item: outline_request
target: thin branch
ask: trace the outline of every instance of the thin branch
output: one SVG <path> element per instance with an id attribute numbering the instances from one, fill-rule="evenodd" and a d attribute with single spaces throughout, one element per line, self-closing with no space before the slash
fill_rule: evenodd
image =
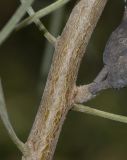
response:
<path id="1" fill-rule="evenodd" d="M 75 98 L 74 100 L 76 104 L 79 103 L 87 102 L 87 101 L 92 99 L 98 95 L 96 94 L 98 94 L 102 91 L 113 87 L 111 86 L 110 86 L 107 80 L 105 80 L 103 81 L 98 83 L 94 82 L 93 82 L 89 84 L 75 87 L 75 94 L 76 92 Z"/>
<path id="2" fill-rule="evenodd" d="M 74 103 L 77 103 L 75 104 L 80 103 L 86 102 L 94 98 L 96 95 L 94 95 L 90 92 L 90 88 L 91 84 L 87 84 L 89 85 L 77 86 L 75 87 L 75 91 L 76 95 L 74 99 Z"/>
<path id="3" fill-rule="evenodd" d="M 27 18 L 17 25 L 16 30 L 19 29 L 20 29 L 32 23 L 36 18 L 40 18 L 39 19 L 49 14 L 57 9 L 61 7 L 70 1 L 71 0 L 57 0 L 57 1 L 50 5 L 42 9 L 37 12 L 35 12 L 37 13 Z"/>
<path id="4" fill-rule="evenodd" d="M 123 123 L 127 123 L 127 117 L 125 116 L 115 114 L 111 113 L 110 113 L 96 109 L 92 108 L 91 107 L 78 104 L 75 104 L 73 108 L 72 109 L 72 110 L 82 112 L 87 114 L 91 114 L 92 115 L 97 116 L 108 119 L 115 121 L 122 122 Z"/>
<path id="5" fill-rule="evenodd" d="M 19 7 L 12 17 L 5 26 L 0 33 L 0 45 L 5 41 L 14 29 L 16 25 L 24 15 L 25 14 L 28 7 L 32 4 L 34 0 L 28 0 L 23 4 L 19 6 Z"/>
<path id="6" fill-rule="evenodd" d="M 44 88 L 45 81 L 48 74 L 50 68 L 51 62 L 53 55 L 54 47 L 48 43 L 46 43 L 45 48 L 43 52 L 43 56 L 40 69 L 40 74 L 39 87 L 38 87 L 41 93 L 42 89 L 43 88 Z M 54 36 L 58 37 L 60 33 L 62 27 L 63 17 L 64 19 L 65 9 L 67 7 L 63 6 L 62 8 L 54 12 L 53 13 L 51 16 L 51 20 L 49 26 L 49 30 Z"/>
<path id="7" fill-rule="evenodd" d="M 28 154 L 28 150 L 25 145 L 17 136 L 10 122 L 6 108 L 4 97 L 2 86 L 1 81 L 0 82 L 0 114 L 1 120 L 2 120 L 5 127 L 8 132 L 9 135 L 13 142 L 23 154 L 23 155 L 27 155 Z"/>
<path id="8" fill-rule="evenodd" d="M 34 18 L 34 22 L 39 29 L 39 30 L 43 32 L 45 38 L 52 44 L 54 45 L 52 46 L 55 46 L 56 40 L 56 38 L 51 34 L 50 34 L 46 28 L 40 20 L 41 19 L 36 18 L 35 20 Z M 35 14 L 35 12 L 31 6 L 27 9 L 28 14 L 31 16 Z M 21 0 L 22 3 L 25 3 L 25 1 Z"/>

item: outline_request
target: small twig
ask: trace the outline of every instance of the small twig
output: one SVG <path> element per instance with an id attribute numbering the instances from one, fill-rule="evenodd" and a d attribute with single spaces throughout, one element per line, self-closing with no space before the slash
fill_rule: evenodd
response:
<path id="1" fill-rule="evenodd" d="M 28 150 L 25 145 L 17 136 L 10 122 L 6 108 L 4 97 L 2 86 L 1 81 L 0 82 L 0 114 L 1 120 L 2 120 L 5 127 L 8 132 L 9 135 L 13 142 L 23 154 L 23 155 L 27 155 L 28 154 Z"/>
<path id="2" fill-rule="evenodd" d="M 82 112 L 87 114 L 91 114 L 92 115 L 97 116 L 108 119 L 124 123 L 127 123 L 127 117 L 125 116 L 115 114 L 111 113 L 110 113 L 96 109 L 86 106 L 78 104 L 75 104 L 73 108 L 72 109 L 72 110 Z"/>
<path id="3" fill-rule="evenodd" d="M 56 40 L 56 38 L 51 34 L 50 34 L 46 28 L 40 20 L 41 19 L 36 18 L 35 20 L 34 18 L 34 22 L 39 29 L 39 30 L 43 32 L 45 38 L 52 44 L 54 45 L 52 46 L 55 46 Z M 35 12 L 31 6 L 27 9 L 28 14 L 31 16 L 35 14 Z M 23 3 L 26 1 L 22 0 L 20 1 Z"/>
<path id="4" fill-rule="evenodd" d="M 42 60 L 40 70 L 39 90 L 42 91 L 42 88 L 45 86 L 43 86 L 45 83 L 46 78 L 49 71 L 50 65 L 51 65 L 51 61 L 53 56 L 54 47 L 48 43 L 46 43 L 45 48 L 43 52 L 44 57 L 43 55 Z M 52 34 L 53 33 L 54 36 L 58 37 L 61 29 L 62 27 L 62 22 L 64 17 L 65 11 L 65 6 L 62 7 L 62 8 L 54 12 L 53 13 L 51 16 L 51 20 L 49 26 L 49 30 Z"/>
<path id="5" fill-rule="evenodd" d="M 32 4 L 34 0 L 27 0 L 24 4 L 20 5 L 20 6 L 9 21 L 6 25 L 2 30 L 0 33 L 0 45 L 4 42 L 14 29 L 16 25 L 24 15 L 25 14 L 28 7 Z"/>
<path id="6" fill-rule="evenodd" d="M 33 15 L 27 18 L 20 23 L 16 26 L 16 30 L 24 27 L 30 24 L 35 21 L 35 19 L 39 18 L 39 19 L 45 16 L 59 8 L 66 4 L 66 3 L 70 1 L 71 0 L 57 0 L 57 1 L 50 5 L 40 10 Z"/>
<path id="7" fill-rule="evenodd" d="M 93 82 L 89 84 L 85 85 L 77 86 L 75 89 L 76 95 L 74 100 L 76 104 L 79 103 L 87 102 L 87 101 L 92 99 L 98 95 L 96 94 L 98 94 L 102 91 L 113 87 L 111 85 L 110 86 L 107 80 L 105 80 L 98 83 L 94 82 Z"/>

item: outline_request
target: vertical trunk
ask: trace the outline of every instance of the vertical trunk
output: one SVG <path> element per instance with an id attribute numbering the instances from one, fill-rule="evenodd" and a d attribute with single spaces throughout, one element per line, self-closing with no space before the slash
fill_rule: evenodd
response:
<path id="1" fill-rule="evenodd" d="M 30 153 L 28 157 L 23 157 L 24 160 L 51 160 L 53 156 L 61 129 L 66 116 L 73 103 L 74 97 L 74 90 L 78 71 L 81 60 L 86 47 L 95 26 L 107 1 L 108 0 L 80 0 L 73 10 L 64 30 L 61 36 L 58 40 L 55 51 L 53 59 L 52 64 L 43 96 L 36 118 L 32 129 L 29 137 L 26 143 L 30 149 Z"/>

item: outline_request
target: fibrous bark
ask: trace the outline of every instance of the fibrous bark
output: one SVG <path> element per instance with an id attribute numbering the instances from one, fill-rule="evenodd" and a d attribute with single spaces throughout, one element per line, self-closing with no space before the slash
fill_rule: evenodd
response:
<path id="1" fill-rule="evenodd" d="M 79 67 L 82 58 L 89 40 L 98 20 L 107 1 L 108 0 L 80 0 L 76 5 L 73 10 L 60 38 L 58 38 L 52 63 L 50 71 L 45 88 L 42 99 L 35 121 L 28 139 L 26 143 L 30 150 L 29 156 L 21 158 L 24 160 L 51 160 L 53 156 L 56 146 L 61 129 L 66 116 L 68 112 L 71 108 L 75 101 L 75 97 L 77 93 L 76 81 Z M 86 92 L 86 99 L 91 97 L 90 92 Z"/>

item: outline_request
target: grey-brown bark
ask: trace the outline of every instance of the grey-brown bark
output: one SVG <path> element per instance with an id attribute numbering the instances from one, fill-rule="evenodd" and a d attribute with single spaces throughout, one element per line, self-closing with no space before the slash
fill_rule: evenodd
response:
<path id="1" fill-rule="evenodd" d="M 91 35 L 106 3 L 108 0 L 80 0 L 74 8 L 60 38 L 58 38 L 57 44 L 55 48 L 55 51 L 50 71 L 46 85 L 42 99 L 35 121 L 32 129 L 28 139 L 26 143 L 30 150 L 29 156 L 21 158 L 24 160 L 51 160 L 53 156 L 56 146 L 61 129 L 66 116 L 69 110 L 72 106 L 75 101 L 75 97 L 78 93 L 78 87 L 76 87 L 76 83 L 77 75 L 80 63 Z M 85 90 L 86 100 L 91 98 L 91 94 Z"/>

